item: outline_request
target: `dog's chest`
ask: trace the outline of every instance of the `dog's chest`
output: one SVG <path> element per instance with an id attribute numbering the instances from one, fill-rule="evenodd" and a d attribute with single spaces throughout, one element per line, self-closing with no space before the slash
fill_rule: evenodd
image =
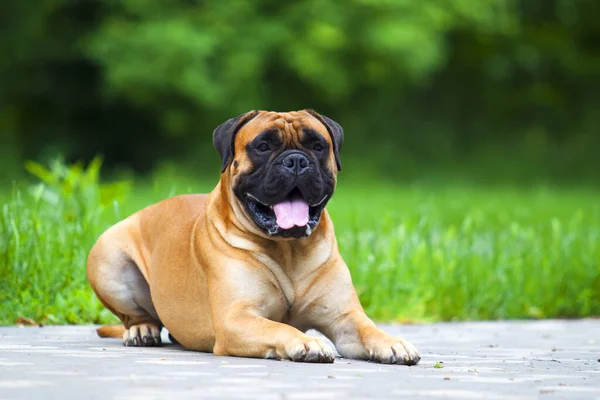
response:
<path id="1" fill-rule="evenodd" d="M 322 245 L 317 245 L 310 249 L 303 252 L 288 253 L 275 257 L 262 253 L 255 253 L 256 259 L 268 269 L 272 275 L 287 302 L 286 306 L 287 310 L 291 309 L 294 304 L 303 300 L 303 296 L 309 291 L 319 273 L 320 268 L 325 264 L 331 254 L 330 247 Z"/>
<path id="2" fill-rule="evenodd" d="M 286 308 L 289 308 L 296 301 L 296 296 L 293 277 L 288 276 L 287 272 L 277 260 L 267 255 L 259 253 L 255 255 L 256 259 L 268 269 L 272 275 L 277 285 L 281 291 L 287 302 Z"/>

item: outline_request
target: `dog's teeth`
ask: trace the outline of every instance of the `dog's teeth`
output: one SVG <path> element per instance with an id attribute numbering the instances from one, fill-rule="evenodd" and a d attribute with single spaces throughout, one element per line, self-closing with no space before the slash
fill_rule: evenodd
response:
<path id="1" fill-rule="evenodd" d="M 273 205 L 268 206 L 271 208 L 269 209 L 273 209 Z"/>

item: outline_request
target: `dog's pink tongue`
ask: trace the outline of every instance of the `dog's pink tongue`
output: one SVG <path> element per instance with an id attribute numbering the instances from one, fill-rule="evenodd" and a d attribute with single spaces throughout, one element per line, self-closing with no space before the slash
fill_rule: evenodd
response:
<path id="1" fill-rule="evenodd" d="M 299 198 L 297 199 L 289 200 L 285 200 L 273 206 L 276 217 L 276 221 L 278 226 L 283 229 L 289 229 L 295 226 L 304 226 L 308 223 L 309 215 L 309 206 L 303 199 Z"/>

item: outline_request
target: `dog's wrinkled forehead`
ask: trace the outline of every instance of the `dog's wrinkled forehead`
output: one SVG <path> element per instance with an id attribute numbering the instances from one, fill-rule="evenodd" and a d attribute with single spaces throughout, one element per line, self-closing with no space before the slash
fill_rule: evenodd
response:
<path id="1" fill-rule="evenodd" d="M 332 141 L 327 129 L 320 121 L 310 114 L 304 111 L 286 112 L 272 112 L 262 111 L 241 128 L 237 135 L 235 143 L 235 154 L 242 154 L 245 146 L 262 133 L 267 131 L 276 129 L 279 133 L 284 143 L 287 148 L 293 148 L 299 146 L 299 140 L 302 136 L 304 130 L 311 130 L 320 134 L 332 145 Z"/>

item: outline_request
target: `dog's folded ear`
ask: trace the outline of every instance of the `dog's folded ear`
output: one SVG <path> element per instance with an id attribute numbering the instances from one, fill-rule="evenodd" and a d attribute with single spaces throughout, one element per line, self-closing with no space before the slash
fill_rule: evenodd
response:
<path id="1" fill-rule="evenodd" d="M 259 112 L 255 110 L 244 114 L 239 115 L 224 122 L 213 131 L 213 144 L 220 156 L 222 161 L 221 172 L 222 174 L 224 172 L 233 159 L 234 153 L 234 143 L 237 132 L 248 122 L 256 116 Z"/>
<path id="2" fill-rule="evenodd" d="M 333 143 L 334 149 L 334 154 L 338 171 L 341 171 L 342 167 L 340 156 L 340 152 L 342 147 L 344 136 L 344 132 L 342 127 L 338 123 L 333 120 L 310 109 L 307 109 L 306 112 L 307 112 L 316 118 L 325 126 L 329 133 L 331 137 Z"/>

